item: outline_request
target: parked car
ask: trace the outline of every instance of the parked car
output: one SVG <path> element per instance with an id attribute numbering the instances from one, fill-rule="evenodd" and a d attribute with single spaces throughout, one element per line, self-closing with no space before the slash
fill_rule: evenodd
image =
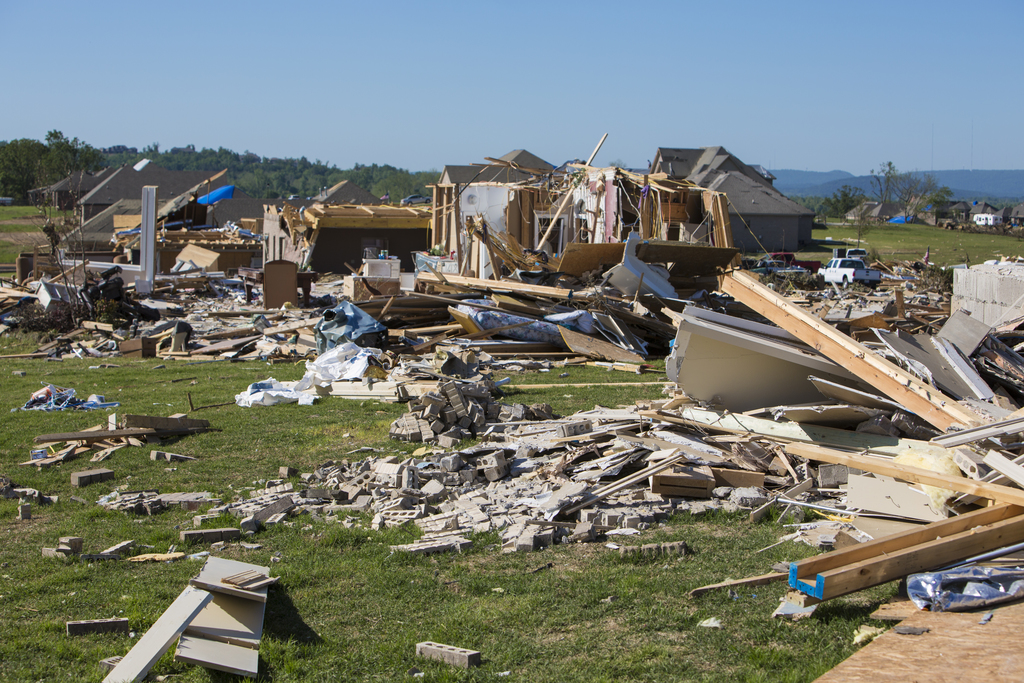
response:
<path id="1" fill-rule="evenodd" d="M 765 258 L 758 261 L 750 271 L 761 274 L 793 275 L 800 274 L 805 274 L 810 271 L 802 267 L 798 266 L 789 265 L 780 260 L 769 259 Z"/>
<path id="2" fill-rule="evenodd" d="M 867 250 L 858 248 L 848 249 L 846 254 L 846 258 L 859 259 L 863 260 L 868 258 L 868 254 Z"/>
<path id="3" fill-rule="evenodd" d="M 417 194 L 413 194 L 404 198 L 400 201 L 400 205 L 407 206 L 421 204 L 432 204 L 432 198 Z"/>
<path id="4" fill-rule="evenodd" d="M 845 258 L 843 259 L 831 259 L 821 272 L 826 283 L 841 284 L 845 287 L 854 281 L 871 287 L 877 286 L 881 280 L 881 272 L 877 270 L 868 268 L 862 260 Z"/>

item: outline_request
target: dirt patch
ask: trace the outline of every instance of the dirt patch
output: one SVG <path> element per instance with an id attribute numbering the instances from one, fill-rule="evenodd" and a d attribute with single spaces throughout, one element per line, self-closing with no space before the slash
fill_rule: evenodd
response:
<path id="1" fill-rule="evenodd" d="M 40 232 L 12 232 L 10 233 L 0 233 L 0 240 L 12 244 L 23 246 L 34 246 L 47 244 L 47 238 Z"/>

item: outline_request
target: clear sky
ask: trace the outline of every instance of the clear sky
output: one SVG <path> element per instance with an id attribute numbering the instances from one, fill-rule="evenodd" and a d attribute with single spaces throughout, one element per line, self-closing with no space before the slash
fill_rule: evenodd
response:
<path id="1" fill-rule="evenodd" d="M 723 146 L 746 162 L 774 168 L 864 173 L 891 159 L 900 170 L 1023 169 L 1024 59 L 1020 41 L 1024 4 L 1021 0 L 929 1 L 804 1 L 479 2 L 109 2 L 102 0 L 64 2 L 0 0 L 0 63 L 4 64 L 0 139 L 42 138 L 53 128 L 97 146 L 223 147 L 273 157 L 308 157 L 347 168 L 356 163 L 386 163 L 416 171 L 472 163 L 522 147 L 555 164 L 588 156 L 604 132 L 610 134 L 596 162 L 645 166 L 658 147 Z"/>

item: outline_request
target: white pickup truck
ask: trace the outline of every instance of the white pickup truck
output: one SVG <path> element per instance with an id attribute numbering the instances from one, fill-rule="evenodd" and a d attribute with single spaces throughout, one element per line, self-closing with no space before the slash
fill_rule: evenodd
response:
<path id="1" fill-rule="evenodd" d="M 827 283 L 841 284 L 845 287 L 854 281 L 871 287 L 877 286 L 881 280 L 881 272 L 867 267 L 862 260 L 846 258 L 832 259 L 820 272 Z"/>

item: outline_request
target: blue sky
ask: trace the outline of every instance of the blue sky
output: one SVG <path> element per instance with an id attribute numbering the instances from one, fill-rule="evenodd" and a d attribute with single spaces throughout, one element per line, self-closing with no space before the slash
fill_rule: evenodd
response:
<path id="1" fill-rule="evenodd" d="M 0 0 L 0 62 L 6 64 L 0 139 L 41 138 L 53 128 L 102 148 L 111 144 L 222 147 L 269 156 L 317 159 L 347 168 L 356 163 L 387 163 L 416 171 L 472 163 L 522 147 L 554 163 L 588 156 L 603 133 L 610 134 L 596 162 L 624 161 L 630 166 L 645 166 L 657 147 L 723 146 L 747 162 L 777 168 L 864 173 L 890 159 L 901 169 L 1024 169 L 1022 58 L 1017 43 L 1024 13 L 1021 0 L 961 2 L 745 2 L 337 2 L 17 2 Z"/>

